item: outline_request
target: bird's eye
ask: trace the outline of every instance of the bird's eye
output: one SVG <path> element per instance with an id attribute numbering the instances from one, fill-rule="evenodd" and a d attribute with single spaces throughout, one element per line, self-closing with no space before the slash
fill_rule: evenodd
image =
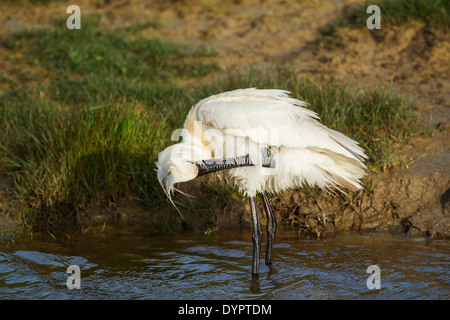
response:
<path id="1" fill-rule="evenodd" d="M 171 171 L 170 172 L 169 170 L 168 175 L 171 175 Z"/>

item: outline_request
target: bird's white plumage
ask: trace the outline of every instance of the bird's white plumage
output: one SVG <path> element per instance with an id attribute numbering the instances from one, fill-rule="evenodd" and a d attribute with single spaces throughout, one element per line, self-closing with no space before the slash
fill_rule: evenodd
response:
<path id="1" fill-rule="evenodd" d="M 218 153 L 226 158 L 248 154 L 248 148 L 242 146 L 246 144 L 258 144 L 259 148 L 274 146 L 280 150 L 274 168 L 248 167 L 237 168 L 229 170 L 228 175 L 244 194 L 252 196 L 261 191 L 278 192 L 286 189 L 308 185 L 323 188 L 344 187 L 354 190 L 361 188 L 359 180 L 364 176 L 364 166 L 363 161 L 366 157 L 362 148 L 353 140 L 344 135 L 321 124 L 316 113 L 306 108 L 307 103 L 290 97 L 288 91 L 272 89 L 260 89 L 251 88 L 235 90 L 215 95 L 199 101 L 189 112 L 184 127 L 192 135 L 179 144 L 183 148 L 190 149 L 189 144 L 204 151 L 194 153 L 205 159 L 212 158 Z M 175 156 L 163 151 L 160 155 L 157 163 L 159 180 L 171 192 L 174 183 L 187 180 L 169 178 L 168 165 L 176 172 Z M 237 144 L 231 151 L 226 145 L 208 138 L 207 132 L 210 128 L 224 133 L 224 137 L 237 139 Z M 265 135 L 255 134 L 255 130 L 271 130 L 277 132 L 277 144 L 273 145 L 273 139 Z M 194 122 L 200 123 L 201 134 L 193 134 Z M 182 156 L 184 162 L 193 161 Z M 212 147 L 216 152 L 211 152 Z"/>
<path id="2" fill-rule="evenodd" d="M 251 88 L 249 89 L 240 89 L 212 96 L 201 101 L 193 107 L 197 110 L 197 120 L 201 121 L 205 127 L 209 125 L 220 130 L 226 130 L 240 136 L 251 137 L 251 131 L 258 128 L 269 130 L 279 129 L 279 141 L 281 145 L 293 148 L 310 147 L 314 146 L 320 148 L 325 147 L 330 150 L 359 160 L 364 157 L 364 152 L 355 142 L 339 132 L 330 129 L 318 122 L 319 118 L 316 113 L 303 107 L 308 103 L 288 97 L 289 91 L 270 89 L 260 90 Z M 259 143 L 264 143 L 267 141 L 255 141 Z"/>

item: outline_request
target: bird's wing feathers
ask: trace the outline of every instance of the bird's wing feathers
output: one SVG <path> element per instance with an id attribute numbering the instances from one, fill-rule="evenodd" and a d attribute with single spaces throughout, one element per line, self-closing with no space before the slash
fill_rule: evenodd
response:
<path id="1" fill-rule="evenodd" d="M 359 147 L 355 141 L 338 132 L 328 128 L 317 121 L 318 117 L 316 113 L 303 107 L 308 103 L 288 97 L 289 91 L 270 89 L 251 89 L 240 89 L 212 96 L 202 100 L 195 105 L 197 121 L 201 121 L 204 125 L 224 131 L 228 134 L 244 137 L 248 137 L 257 143 L 273 145 L 274 140 L 278 140 L 280 146 L 295 148 L 311 147 L 324 148 L 343 155 L 360 160 L 365 157 L 363 149 Z M 266 134 L 254 132 L 259 129 L 265 130 Z"/>

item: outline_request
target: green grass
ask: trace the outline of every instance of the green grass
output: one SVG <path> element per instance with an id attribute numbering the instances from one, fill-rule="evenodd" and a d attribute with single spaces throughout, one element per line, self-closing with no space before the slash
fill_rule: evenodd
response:
<path id="1" fill-rule="evenodd" d="M 400 24 L 411 21 L 416 20 L 424 21 L 428 25 L 434 27 L 449 27 L 450 2 L 443 0 L 377 0 L 369 2 L 367 1 L 363 4 L 356 6 L 345 15 L 340 18 L 337 24 L 343 26 L 365 26 L 367 19 L 370 15 L 366 13 L 366 10 L 369 5 L 377 5 L 380 7 L 382 23 L 391 24 Z"/>
<path id="2" fill-rule="evenodd" d="M 370 15 L 366 13 L 366 8 L 370 5 L 374 4 L 380 7 L 382 21 L 387 24 L 400 24 L 415 20 L 423 21 L 428 25 L 432 27 L 442 27 L 447 28 L 450 24 L 450 3 L 445 0 L 376 0 L 378 1 L 367 2 L 363 5 L 358 6 L 339 21 L 339 25 L 348 25 L 352 26 L 361 25 L 365 25 L 366 20 Z"/>
<path id="3" fill-rule="evenodd" d="M 219 69 L 218 64 L 209 61 L 213 55 L 210 48 L 197 48 L 158 39 L 130 38 L 123 34 L 96 30 L 96 19 L 85 19 L 82 30 L 71 30 L 58 26 L 50 29 L 20 32 L 1 42 L 2 46 L 16 53 L 21 52 L 21 57 L 11 55 L 9 62 L 14 65 L 13 74 L 4 78 L 14 88 L 0 97 L 0 173 L 16 178 L 18 198 L 23 199 L 25 209 L 24 222 L 32 228 L 41 221 L 51 221 L 59 219 L 57 212 L 71 212 L 84 205 L 101 199 L 105 203 L 126 195 L 135 198 L 148 205 L 161 201 L 161 193 L 155 179 L 154 168 L 155 154 L 169 143 L 170 129 L 180 125 L 183 115 L 179 111 L 189 105 L 186 94 L 176 82 L 199 78 Z"/>
<path id="4" fill-rule="evenodd" d="M 338 46 L 342 45 L 335 35 L 337 28 L 341 27 L 362 28 L 366 28 L 366 23 L 371 14 L 366 13 L 368 5 L 379 5 L 381 14 L 381 31 L 391 25 L 400 25 L 412 21 L 421 21 L 425 22 L 427 26 L 435 28 L 441 28 L 448 29 L 450 26 L 450 2 L 445 0 L 376 0 L 374 1 L 366 1 L 363 3 L 355 5 L 334 20 L 329 23 L 319 31 L 318 38 L 319 43 L 326 44 L 333 44 Z"/>
<path id="5" fill-rule="evenodd" d="M 11 50 L 10 63 L 15 65 L 11 74 L 2 78 L 12 89 L 0 96 L 0 173 L 12 177 L 17 182 L 16 195 L 22 204 L 22 222 L 31 229 L 66 220 L 76 221 L 76 211 L 90 205 L 105 207 L 123 197 L 137 199 L 144 207 L 153 208 L 167 204 L 164 194 L 156 180 L 155 167 L 158 152 L 170 144 L 170 136 L 173 130 L 181 127 L 189 108 L 199 100 L 212 94 L 237 88 L 251 87 L 288 89 L 296 97 L 307 101 L 320 114 L 323 123 L 350 136 L 361 143 L 369 154 L 369 170 L 381 170 L 386 167 L 406 164 L 405 151 L 408 139 L 420 129 L 413 104 L 394 91 L 393 87 L 359 88 L 352 83 L 341 83 L 334 80 L 302 78 L 286 69 L 228 75 L 208 84 L 182 85 L 180 80 L 199 79 L 219 69 L 209 48 L 195 48 L 158 39 L 146 39 L 98 30 L 92 21 L 83 26 L 83 30 L 70 30 L 58 27 L 36 31 L 20 32 L 1 42 L 0 45 Z M 209 199 L 203 211 L 210 213 L 232 195 L 232 190 L 212 184 L 205 188 Z M 210 222 L 206 232 L 213 232 L 217 226 Z"/>
<path id="6" fill-rule="evenodd" d="M 145 29 L 150 28 L 158 28 L 162 24 L 161 20 L 157 19 L 153 19 L 155 20 L 150 20 L 135 24 L 133 24 L 125 28 L 126 31 L 131 33 L 138 32 Z"/>

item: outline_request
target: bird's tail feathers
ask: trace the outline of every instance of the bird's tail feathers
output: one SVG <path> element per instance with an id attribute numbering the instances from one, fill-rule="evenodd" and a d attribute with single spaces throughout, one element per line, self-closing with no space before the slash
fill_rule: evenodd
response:
<path id="1" fill-rule="evenodd" d="M 330 136 L 332 140 L 333 140 L 353 155 L 357 160 L 362 161 L 368 158 L 364 151 L 364 149 L 359 146 L 357 142 L 343 134 L 337 131 L 327 128 L 330 132 Z M 365 167 L 363 163 L 364 169 Z"/>
<path id="2" fill-rule="evenodd" d="M 351 191 L 356 191 L 363 188 L 360 183 L 360 179 L 364 177 L 365 171 L 366 166 L 360 161 L 348 157 L 341 154 L 336 153 L 326 149 L 317 149 L 315 150 L 325 155 L 332 160 L 332 164 L 328 163 L 326 164 L 315 164 L 321 168 L 327 177 L 332 183 L 334 188 L 338 188 L 341 186 Z"/>

